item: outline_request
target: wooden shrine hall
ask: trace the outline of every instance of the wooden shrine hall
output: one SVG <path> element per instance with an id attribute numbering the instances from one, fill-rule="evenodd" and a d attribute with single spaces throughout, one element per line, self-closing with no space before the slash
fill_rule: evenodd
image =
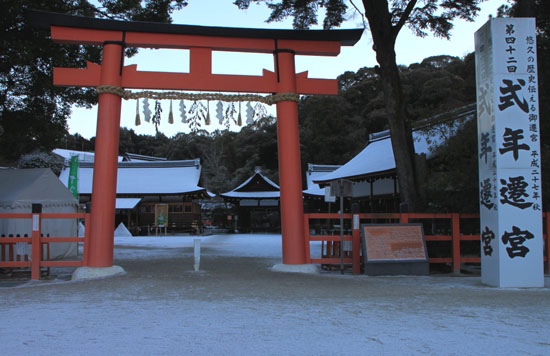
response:
<path id="1" fill-rule="evenodd" d="M 304 31 L 211 27 L 109 20 L 35 11 L 27 11 L 30 22 L 39 28 L 50 29 L 52 41 L 64 44 L 102 46 L 102 64 L 88 62 L 87 68 L 54 68 L 54 84 L 60 86 L 96 87 L 99 94 L 91 215 L 90 241 L 88 255 L 88 267 L 113 267 L 114 225 L 121 101 L 130 89 L 260 93 L 270 95 L 270 102 L 276 104 L 278 137 L 279 179 L 281 190 L 281 207 L 283 263 L 289 265 L 306 264 L 302 186 L 297 101 L 300 95 L 338 95 L 337 80 L 308 78 L 307 72 L 295 73 L 295 57 L 300 55 L 315 56 L 337 56 L 342 46 L 353 46 L 361 37 L 364 29 L 342 30 L 308 30 Z M 189 49 L 190 63 L 188 73 L 175 73 L 138 71 L 137 65 L 124 66 L 124 51 L 126 47 L 139 48 Z M 273 54 L 275 72 L 264 70 L 261 76 L 212 74 L 212 51 L 248 52 Z"/>
<path id="2" fill-rule="evenodd" d="M 280 187 L 262 173 L 260 167 L 256 167 L 254 174 L 234 189 L 228 192 L 219 194 L 225 201 L 235 205 L 238 210 L 238 221 L 235 223 L 239 232 L 255 232 L 259 231 L 263 232 L 280 230 L 280 203 Z"/>

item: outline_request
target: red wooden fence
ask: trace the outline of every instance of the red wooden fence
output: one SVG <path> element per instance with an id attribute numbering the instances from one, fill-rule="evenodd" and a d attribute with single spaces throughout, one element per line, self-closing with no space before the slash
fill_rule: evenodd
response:
<path id="1" fill-rule="evenodd" d="M 0 213 L 0 219 L 29 219 L 32 227 L 32 237 L 4 237 L 0 238 L 0 245 L 2 253 L 2 261 L 0 261 L 0 267 L 7 268 L 31 268 L 31 279 L 36 280 L 40 279 L 40 267 L 78 267 L 87 265 L 88 237 L 88 229 L 85 229 L 85 237 L 45 237 L 41 236 L 42 219 L 84 219 L 86 224 L 90 214 L 80 213 L 40 213 L 18 214 L 8 214 Z M 56 261 L 44 260 L 42 254 L 43 250 L 42 246 L 49 246 L 50 243 L 55 243 L 57 242 L 80 242 L 84 244 L 84 252 L 81 260 L 69 261 Z M 15 260 L 13 252 L 13 247 L 16 243 L 27 243 L 32 245 L 30 261 L 19 261 Z M 5 261 L 7 255 L 6 250 L 10 251 L 9 256 L 10 261 Z"/>
<path id="2" fill-rule="evenodd" d="M 462 242 L 471 241 L 480 241 L 480 234 L 468 232 L 461 228 L 461 221 L 467 219 L 477 221 L 477 229 L 479 229 L 479 214 L 460 214 L 456 213 L 446 214 L 427 214 L 397 213 L 393 214 L 358 214 L 361 223 L 401 223 L 424 222 L 428 220 L 432 222 L 443 222 L 450 226 L 442 233 L 436 229 L 432 231 L 425 231 L 425 238 L 427 242 L 444 241 L 451 241 L 452 251 L 448 257 L 429 257 L 429 264 L 444 263 L 450 263 L 455 273 L 460 273 L 461 263 L 480 263 L 480 256 L 468 257 L 461 254 Z M 340 239 L 339 228 L 331 228 L 330 220 L 334 220 L 339 223 L 340 214 L 321 214 L 304 214 L 307 263 L 333 265 L 340 264 L 340 258 L 336 255 L 326 254 L 320 258 L 310 258 L 310 242 L 315 241 L 322 241 L 322 247 L 339 253 L 339 245 Z M 353 214 L 344 214 L 344 241 L 353 241 L 353 246 L 351 254 L 347 254 L 344 259 L 344 264 L 353 266 L 353 273 L 360 273 L 360 230 L 352 229 L 352 222 Z M 550 274 L 550 247 L 548 241 L 548 237 L 550 230 L 550 213 L 546 211 L 543 215 L 543 237 L 545 241 L 543 257 L 545 262 L 545 268 Z M 318 234 L 311 234 L 312 230 L 325 230 Z M 315 220 L 325 221 L 312 225 L 310 220 Z"/>
<path id="3" fill-rule="evenodd" d="M 44 213 L 34 213 L 32 214 L 0 214 L 0 219 L 29 219 L 32 227 L 32 237 L 14 237 L 0 238 L 0 244 L 3 260 L 6 255 L 6 247 L 12 251 L 15 243 L 27 243 L 32 245 L 31 261 L 14 261 L 13 252 L 9 254 L 12 261 L 7 261 L 0 261 L 0 267 L 9 268 L 31 268 L 31 278 L 35 280 L 40 278 L 40 267 L 72 267 L 87 266 L 88 234 L 89 229 L 85 229 L 85 237 L 41 237 L 41 220 L 46 219 L 84 219 L 88 221 L 90 214 L 80 213 L 66 213 L 62 214 Z M 460 221 L 464 219 L 479 219 L 479 215 L 475 214 L 358 214 L 361 223 L 406 223 L 430 220 L 435 221 L 446 221 L 450 223 L 450 234 L 437 234 L 429 233 L 425 234 L 426 241 L 452 241 L 452 255 L 447 257 L 429 257 L 429 263 L 451 263 L 454 272 L 460 272 L 461 263 L 480 263 L 480 257 L 466 257 L 461 255 L 461 242 L 468 241 L 480 241 L 480 234 L 468 234 L 461 230 Z M 339 229 L 330 228 L 330 224 L 322 223 L 318 226 L 326 226 L 326 231 L 322 234 L 311 234 L 312 226 L 309 220 L 339 220 L 339 214 L 306 214 L 304 223 L 306 240 L 306 257 L 308 263 L 334 265 L 340 264 L 340 258 L 334 254 L 312 259 L 310 255 L 310 242 L 315 241 L 321 241 L 324 249 L 326 243 L 327 250 L 332 249 L 340 242 Z M 56 261 L 42 260 L 42 246 L 55 242 L 80 242 L 84 244 L 84 251 L 82 260 L 74 261 Z M 360 238 L 359 229 L 351 229 L 353 214 L 344 214 L 345 226 L 347 221 L 349 226 L 344 237 L 344 241 L 352 241 L 352 252 L 344 257 L 344 264 L 353 266 L 353 273 L 360 273 Z M 550 213 L 546 212 L 543 216 L 543 237 L 545 241 L 544 254 L 545 267 L 550 273 L 550 247 L 548 241 L 548 235 L 550 231 Z"/>

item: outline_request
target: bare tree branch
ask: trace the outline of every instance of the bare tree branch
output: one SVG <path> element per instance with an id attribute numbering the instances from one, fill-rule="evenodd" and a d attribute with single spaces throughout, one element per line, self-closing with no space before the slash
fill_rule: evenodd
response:
<path id="1" fill-rule="evenodd" d="M 411 0 L 408 4 L 406 8 L 400 18 L 398 23 L 394 26 L 393 30 L 394 34 L 393 32 L 394 39 L 396 39 L 401 29 L 404 25 L 409 17 L 417 2 L 417 0 Z"/>
<path id="2" fill-rule="evenodd" d="M 364 13 L 362 13 L 358 7 L 355 4 L 353 0 L 350 0 L 350 2 L 355 9 L 356 12 L 360 14 L 364 29 L 366 29 L 368 28 L 367 23 L 365 19 Z"/>

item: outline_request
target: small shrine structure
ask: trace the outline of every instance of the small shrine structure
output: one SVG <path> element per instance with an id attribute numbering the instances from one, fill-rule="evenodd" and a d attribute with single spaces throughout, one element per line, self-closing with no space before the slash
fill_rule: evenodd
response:
<path id="1" fill-rule="evenodd" d="M 220 194 L 223 199 L 237 206 L 238 212 L 238 221 L 236 224 L 239 231 L 273 231 L 280 228 L 280 216 L 279 212 L 280 200 L 280 187 L 262 173 L 260 168 L 257 167 L 254 174 L 236 188 L 228 192 Z"/>

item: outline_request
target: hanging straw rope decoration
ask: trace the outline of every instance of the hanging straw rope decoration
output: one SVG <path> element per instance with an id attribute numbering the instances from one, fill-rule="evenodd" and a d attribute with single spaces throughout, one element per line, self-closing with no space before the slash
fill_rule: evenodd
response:
<path id="1" fill-rule="evenodd" d="M 224 116 L 223 109 L 223 104 L 221 101 L 218 101 L 217 105 L 216 103 L 216 118 L 217 118 L 220 125 L 223 124 Z"/>
<path id="2" fill-rule="evenodd" d="M 174 122 L 173 112 L 172 105 L 172 100 L 170 100 L 170 104 L 168 120 L 169 124 L 173 124 Z"/>
<path id="3" fill-rule="evenodd" d="M 210 106 L 210 100 L 207 100 L 207 114 L 205 120 L 205 125 L 210 125 L 210 110 L 209 112 Z"/>
<path id="4" fill-rule="evenodd" d="M 254 110 L 251 105 L 249 101 L 246 105 L 246 124 L 249 125 L 253 123 L 254 121 Z"/>
<path id="5" fill-rule="evenodd" d="M 135 125 L 138 126 L 141 124 L 140 116 L 139 111 L 139 99 L 137 99 L 136 104 L 136 110 Z"/>
<path id="6" fill-rule="evenodd" d="M 241 103 L 239 100 L 238 105 L 238 117 L 237 124 L 239 127 L 242 126 L 242 122 L 241 109 Z"/>
<path id="7" fill-rule="evenodd" d="M 144 119 L 146 122 L 150 122 L 152 113 L 149 107 L 148 99 L 146 96 L 143 101 L 143 107 Z"/>
<path id="8" fill-rule="evenodd" d="M 179 106 L 180 112 L 181 122 L 183 123 L 187 123 L 186 107 L 183 98 L 180 102 Z"/>
<path id="9" fill-rule="evenodd" d="M 126 100 L 132 100 L 141 98 L 159 100 L 188 100 L 192 101 L 199 100 L 209 100 L 231 102 L 244 102 L 248 101 L 259 102 L 269 105 L 275 104 L 282 101 L 290 101 L 299 102 L 299 95 L 294 93 L 284 93 L 264 96 L 253 94 L 238 94 L 200 93 L 200 94 L 177 92 L 173 91 L 165 92 L 157 92 L 151 91 L 133 92 L 119 87 L 106 85 L 104 86 L 98 86 L 96 90 L 98 94 L 115 94 Z"/>

